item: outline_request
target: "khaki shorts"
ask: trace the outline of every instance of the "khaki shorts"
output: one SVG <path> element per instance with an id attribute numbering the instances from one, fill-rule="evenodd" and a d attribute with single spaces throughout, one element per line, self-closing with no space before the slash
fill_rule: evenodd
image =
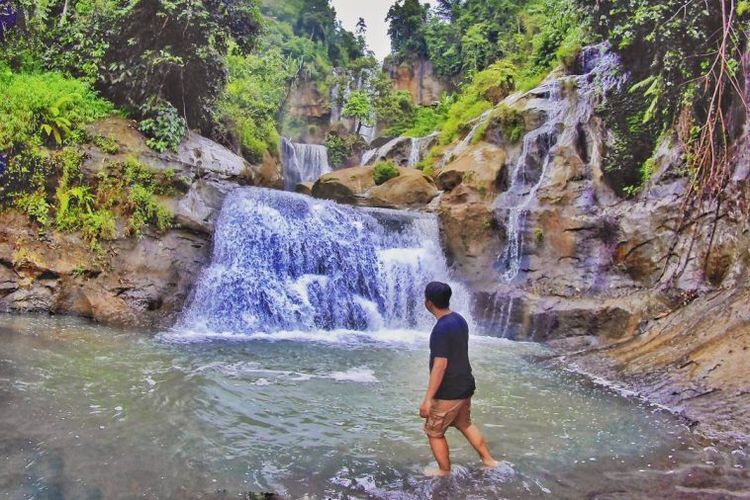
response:
<path id="1" fill-rule="evenodd" d="M 452 426 L 461 429 L 471 425 L 471 398 L 458 400 L 433 400 L 430 408 L 429 415 L 424 425 L 424 432 L 430 437 L 440 438 L 444 436 L 446 430 Z"/>

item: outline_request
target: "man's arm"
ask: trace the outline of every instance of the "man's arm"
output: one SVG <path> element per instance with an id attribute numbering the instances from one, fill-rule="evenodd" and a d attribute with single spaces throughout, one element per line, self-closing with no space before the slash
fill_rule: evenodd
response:
<path id="1" fill-rule="evenodd" d="M 438 390 L 443 380 L 448 364 L 448 359 L 444 357 L 434 357 L 433 366 L 430 374 L 428 386 L 424 399 L 420 408 L 420 416 L 424 418 L 428 418 L 431 402 Z"/>

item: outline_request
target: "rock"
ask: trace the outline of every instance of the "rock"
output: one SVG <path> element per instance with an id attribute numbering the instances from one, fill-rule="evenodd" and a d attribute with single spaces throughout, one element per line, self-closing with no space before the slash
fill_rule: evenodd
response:
<path id="1" fill-rule="evenodd" d="M 95 254 L 77 234 L 48 231 L 45 239 L 38 238 L 36 228 L 28 224 L 26 218 L 10 212 L 0 214 L 0 311 L 47 312 L 79 315 L 106 323 L 150 328 L 171 325 L 182 307 L 199 272 L 210 257 L 210 237 L 177 228 L 160 235 L 147 231 L 141 239 L 121 238 L 108 244 L 107 255 Z"/>
<path id="2" fill-rule="evenodd" d="M 387 61 L 383 69 L 389 76 L 392 82 L 395 90 L 407 90 L 411 94 L 413 102 L 422 106 L 429 106 L 439 102 L 440 96 L 449 89 L 449 85 L 445 82 L 438 78 L 434 71 L 432 63 L 429 60 L 420 59 L 415 60 L 406 61 L 398 65 Z"/>
<path id="3" fill-rule="evenodd" d="M 310 182 L 302 182 L 304 183 L 299 183 L 295 188 L 295 192 L 302 194 L 309 195 L 307 196 L 312 196 L 312 190 L 314 183 Z"/>
<path id="4" fill-rule="evenodd" d="M 224 200 L 228 193 L 238 185 L 225 181 L 209 180 L 199 180 L 192 184 L 189 191 L 178 203 L 175 212 L 175 222 L 184 227 L 207 234 L 212 235 L 215 221 L 219 214 Z"/>
<path id="5" fill-rule="evenodd" d="M 158 153 L 147 147 L 145 138 L 137 131 L 136 122 L 117 117 L 110 117 L 95 122 L 87 126 L 87 133 L 94 137 L 100 136 L 114 141 L 118 147 L 117 153 L 108 153 L 93 145 L 87 146 L 83 170 L 90 175 L 96 174 L 108 163 L 125 161 L 129 158 L 135 158 L 152 169 L 157 170 L 171 169 L 175 174 L 191 181 L 200 178 L 207 178 L 230 181 L 239 184 L 275 187 L 281 182 L 281 172 L 277 162 L 268 154 L 261 165 L 251 165 L 241 157 L 219 144 L 189 130 L 176 152 Z"/>
<path id="6" fill-rule="evenodd" d="M 461 276 L 475 286 L 479 286 L 487 280 L 495 282 L 494 272 L 487 272 L 493 269 L 498 256 L 504 245 L 504 235 L 501 229 L 496 223 L 491 210 L 477 191 L 466 185 L 460 185 L 440 198 L 438 213 L 442 242 L 450 264 L 459 271 Z"/>
<path id="7" fill-rule="evenodd" d="M 750 365 L 747 361 L 750 350 L 750 288 L 743 288 L 711 292 L 649 324 L 643 333 L 617 345 L 570 355 L 566 358 L 586 372 L 622 382 L 629 388 L 653 401 L 673 409 L 696 423 L 698 430 L 711 438 L 742 445 L 750 444 Z"/>
<path id="8" fill-rule="evenodd" d="M 339 170 L 322 176 L 312 187 L 312 195 L 317 198 L 329 199 L 346 204 L 356 205 L 361 203 L 364 193 L 375 185 L 372 173 L 372 167 L 365 167 L 359 166 Z"/>
<path id="9" fill-rule="evenodd" d="M 341 203 L 354 205 L 395 208 L 420 208 L 426 206 L 437 196 L 438 192 L 434 182 L 420 171 L 412 168 L 399 168 L 400 175 L 377 187 L 373 181 L 373 166 L 359 166 L 339 170 L 322 176 L 312 187 L 312 196 L 319 198 L 330 199 Z"/>
<path id="10" fill-rule="evenodd" d="M 505 172 L 506 155 L 505 150 L 493 144 L 482 142 L 470 146 L 457 157 L 437 172 L 437 184 L 440 189 L 450 191 L 460 184 L 465 182 L 469 186 L 475 189 L 484 197 L 494 195 L 503 190 L 507 184 Z"/>
<path id="11" fill-rule="evenodd" d="M 371 188 L 367 194 L 371 205 L 388 208 L 418 208 L 429 204 L 439 193 L 433 180 L 415 169 L 399 169 L 402 173 L 397 177 L 391 179 L 381 185 Z"/>

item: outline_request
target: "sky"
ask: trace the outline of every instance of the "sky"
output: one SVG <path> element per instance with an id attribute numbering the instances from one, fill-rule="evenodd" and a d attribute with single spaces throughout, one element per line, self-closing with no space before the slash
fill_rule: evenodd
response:
<path id="1" fill-rule="evenodd" d="M 377 58 L 382 61 L 390 51 L 390 41 L 387 32 L 387 25 L 385 21 L 388 10 L 395 0 L 331 0 L 332 4 L 336 10 L 338 17 L 346 29 L 354 32 L 358 17 L 364 17 L 367 27 L 366 35 L 368 46 L 374 51 Z M 435 0 L 429 2 L 435 4 Z"/>

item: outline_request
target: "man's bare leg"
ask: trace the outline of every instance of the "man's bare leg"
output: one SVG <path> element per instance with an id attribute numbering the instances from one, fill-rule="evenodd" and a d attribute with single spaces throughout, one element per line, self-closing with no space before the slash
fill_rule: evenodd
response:
<path id="1" fill-rule="evenodd" d="M 429 436 L 429 441 L 433 454 L 438 464 L 439 470 L 434 474 L 442 476 L 451 474 L 451 465 L 449 455 L 449 449 L 445 437 L 438 438 Z"/>
<path id="2" fill-rule="evenodd" d="M 489 451 L 486 440 L 481 432 L 474 424 L 471 424 L 459 429 L 465 437 L 477 452 L 485 466 L 490 467 L 494 467 L 498 465 L 498 462 L 494 460 Z"/>

